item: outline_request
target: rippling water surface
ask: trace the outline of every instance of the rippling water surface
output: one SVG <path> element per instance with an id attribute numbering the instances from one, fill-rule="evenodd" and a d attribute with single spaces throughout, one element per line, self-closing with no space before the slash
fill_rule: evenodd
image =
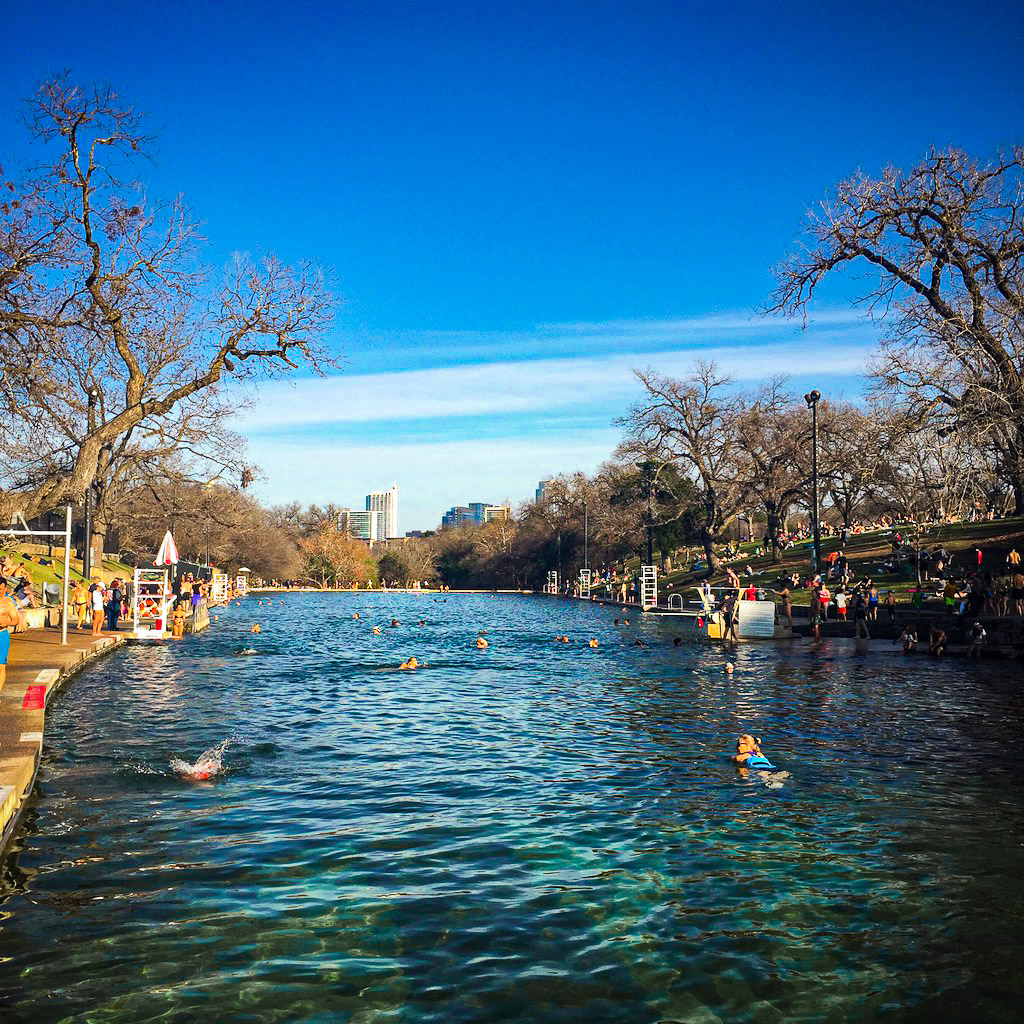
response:
<path id="1" fill-rule="evenodd" d="M 722 675 L 723 650 L 671 639 L 686 626 L 648 620 L 615 627 L 616 610 L 518 596 L 290 595 L 283 604 L 231 606 L 205 635 L 156 647 L 123 649 L 75 678 L 51 707 L 38 795 L 0 875 L 0 1020 L 16 1022 L 543 1022 L 955 1020 L 1018 1021 L 1024 845 L 1021 667 L 902 658 L 884 641 L 863 657 L 839 643 L 741 646 L 734 678 Z M 790 777 L 777 789 L 728 761 L 737 733 L 750 730 Z M 171 767 L 228 738 L 223 773 L 206 782 L 184 780 Z M 413 674 L 396 670 L 410 654 L 429 664 Z M 474 649 L 477 630 L 487 630 L 490 650 Z"/>

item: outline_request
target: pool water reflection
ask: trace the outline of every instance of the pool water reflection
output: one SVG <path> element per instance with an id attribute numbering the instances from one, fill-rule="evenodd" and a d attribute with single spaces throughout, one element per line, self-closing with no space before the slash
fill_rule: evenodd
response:
<path id="1" fill-rule="evenodd" d="M 882 641 L 861 657 L 841 643 L 744 645 L 735 651 L 736 675 L 724 676 L 722 649 L 693 641 L 681 620 L 614 625 L 615 609 L 516 596 L 291 595 L 284 605 L 229 607 L 211 631 L 176 644 L 122 650 L 75 679 L 50 710 L 38 798 L 0 876 L 0 1017 L 5 1021 L 397 1021 L 686 1021 L 1017 1020 L 1022 899 L 1021 672 L 1015 665 L 903 658 Z M 779 790 L 729 763 L 735 737 L 746 730 L 761 736 L 767 756 L 792 775 Z M 206 783 L 183 779 L 169 767 L 229 738 L 222 774 Z M 414 673 L 396 669 L 411 654 L 428 664 Z M 491 647 L 474 648 L 482 628 Z"/>

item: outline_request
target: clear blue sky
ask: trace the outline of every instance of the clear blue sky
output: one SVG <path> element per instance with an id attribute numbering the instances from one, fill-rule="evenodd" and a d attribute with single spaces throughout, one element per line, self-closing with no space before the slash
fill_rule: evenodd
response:
<path id="1" fill-rule="evenodd" d="M 0 163 L 25 150 L 13 116 L 38 79 L 68 66 L 77 77 L 111 82 L 150 114 L 160 133 L 160 159 L 150 178 L 153 192 L 183 192 L 205 223 L 216 260 L 235 250 L 273 250 L 286 259 L 313 258 L 333 268 L 344 303 L 335 336 L 348 361 L 337 380 L 270 385 L 245 425 L 253 460 L 266 470 L 263 497 L 360 504 L 364 492 L 399 482 L 402 529 L 432 527 L 451 503 L 527 497 L 541 475 L 596 467 L 618 438 L 612 422 L 637 394 L 629 373 L 635 365 L 683 373 L 698 348 L 711 350 L 744 379 L 790 371 L 798 388 L 812 380 L 826 392 L 856 394 L 874 330 L 849 316 L 848 290 L 841 282 L 824 295 L 809 333 L 756 319 L 771 286 L 769 269 L 790 246 L 804 210 L 850 172 L 913 163 L 931 146 L 955 144 L 981 155 L 1021 138 L 1024 110 L 1024 19 L 1015 3 L 453 3 L 423 2 L 50 4 L 5 10 L 0 85 Z"/>

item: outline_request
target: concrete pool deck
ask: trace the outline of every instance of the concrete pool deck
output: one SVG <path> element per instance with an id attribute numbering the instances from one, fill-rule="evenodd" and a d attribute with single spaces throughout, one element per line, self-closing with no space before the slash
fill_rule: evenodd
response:
<path id="1" fill-rule="evenodd" d="M 129 633 L 106 634 L 97 640 L 90 631 L 69 629 L 67 646 L 61 644 L 61 630 L 53 628 L 41 628 L 13 636 L 8 662 L 6 684 L 0 692 L 0 853 L 14 833 L 22 810 L 30 795 L 41 757 L 46 707 L 52 693 L 73 674 L 90 661 L 115 649 L 127 639 Z"/>

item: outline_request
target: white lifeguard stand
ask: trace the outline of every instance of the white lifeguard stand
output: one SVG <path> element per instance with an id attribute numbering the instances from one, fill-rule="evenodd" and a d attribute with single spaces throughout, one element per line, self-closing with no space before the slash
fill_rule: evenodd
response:
<path id="1" fill-rule="evenodd" d="M 559 592 L 559 576 L 557 570 L 550 570 L 547 574 L 547 583 L 545 589 L 546 593 L 557 595 Z"/>
<path id="2" fill-rule="evenodd" d="M 657 567 L 653 565 L 641 565 L 640 588 L 641 607 L 645 611 L 658 606 L 657 577 Z"/>
<path id="3" fill-rule="evenodd" d="M 589 600 L 591 597 L 592 575 L 592 570 L 588 568 L 581 568 L 579 572 L 579 595 L 582 599 Z"/>
<path id="4" fill-rule="evenodd" d="M 248 592 L 248 574 L 252 571 L 248 568 L 244 567 L 240 567 L 235 582 L 236 594 L 241 597 L 246 596 Z"/>
<path id="5" fill-rule="evenodd" d="M 226 573 L 214 572 L 211 577 L 210 597 L 211 603 L 218 604 L 223 604 L 227 602 L 228 598 L 228 577 Z"/>
<path id="6" fill-rule="evenodd" d="M 134 574 L 133 598 L 132 603 L 133 629 L 136 639 L 164 639 L 168 634 L 168 621 L 171 594 L 168 582 L 168 573 L 166 569 L 150 569 L 136 568 Z"/>

